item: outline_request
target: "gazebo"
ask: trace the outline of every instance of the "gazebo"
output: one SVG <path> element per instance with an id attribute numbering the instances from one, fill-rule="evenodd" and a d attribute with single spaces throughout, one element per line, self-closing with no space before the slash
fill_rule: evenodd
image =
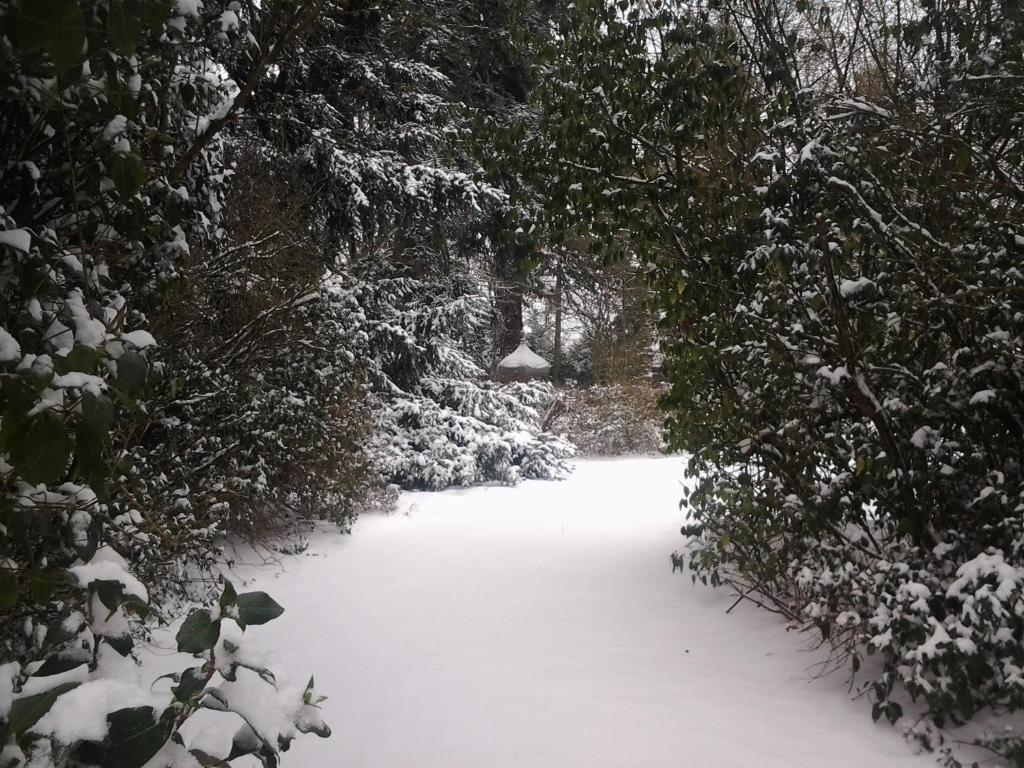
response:
<path id="1" fill-rule="evenodd" d="M 531 350 L 524 340 L 514 351 L 502 359 L 498 364 L 496 372 L 496 379 L 501 382 L 526 381 L 547 378 L 550 372 L 550 364 L 543 358 Z"/>

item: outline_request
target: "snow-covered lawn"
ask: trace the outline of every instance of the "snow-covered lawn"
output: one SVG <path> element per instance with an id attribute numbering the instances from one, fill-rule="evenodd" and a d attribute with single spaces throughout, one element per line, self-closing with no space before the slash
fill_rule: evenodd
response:
<path id="1" fill-rule="evenodd" d="M 776 617 L 745 605 L 725 614 L 732 600 L 726 592 L 692 585 L 688 575 L 671 574 L 669 554 L 680 545 L 680 458 L 579 461 L 574 476 L 563 482 L 527 482 L 519 486 L 404 495 L 396 514 L 361 517 L 353 536 L 318 533 L 306 554 L 285 560 L 283 572 L 258 575 L 255 582 L 285 606 L 286 614 L 254 635 L 274 651 L 274 666 L 297 677 L 314 672 L 318 689 L 330 695 L 324 715 L 335 731 L 331 739 L 302 738 L 284 756 L 284 768 L 644 768 L 785 766 L 790 768 L 935 766 L 934 756 L 916 755 L 896 730 L 870 722 L 868 702 L 850 700 L 842 675 L 810 680 L 822 655 L 807 651 L 807 636 L 787 632 Z"/>

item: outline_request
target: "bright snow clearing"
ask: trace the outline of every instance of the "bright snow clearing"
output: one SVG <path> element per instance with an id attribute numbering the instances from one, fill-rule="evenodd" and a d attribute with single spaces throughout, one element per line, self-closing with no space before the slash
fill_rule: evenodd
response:
<path id="1" fill-rule="evenodd" d="M 579 461 L 575 474 L 563 482 L 528 482 L 518 486 L 403 495 L 398 513 L 361 518 L 352 537 L 318 533 L 308 554 L 287 560 L 281 575 L 256 578 L 286 609 L 285 616 L 261 630 L 262 644 L 275 649 L 274 668 L 316 675 L 318 689 L 331 695 L 324 712 L 336 735 L 327 740 L 300 738 L 284 758 L 285 768 L 602 768 L 783 766 L 787 768 L 935 766 L 934 756 L 916 755 L 895 729 L 871 724 L 867 702 L 850 700 L 841 674 L 812 681 L 820 654 L 807 652 L 808 636 L 788 632 L 777 617 L 744 604 L 726 615 L 732 599 L 726 592 L 692 585 L 688 575 L 671 574 L 670 553 L 680 545 L 680 458 Z"/>

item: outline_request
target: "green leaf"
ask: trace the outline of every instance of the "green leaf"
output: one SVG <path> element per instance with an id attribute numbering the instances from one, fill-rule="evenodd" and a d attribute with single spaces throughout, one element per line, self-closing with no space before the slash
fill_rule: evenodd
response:
<path id="1" fill-rule="evenodd" d="M 67 71 L 80 61 L 86 39 L 85 19 L 78 0 L 20 0 L 17 21 L 19 47 L 28 52 L 43 49 L 50 57 L 60 74 Z"/>
<path id="2" fill-rule="evenodd" d="M 259 591 L 240 594 L 237 598 L 237 604 L 239 623 L 242 627 L 254 625 L 261 625 L 279 617 L 285 610 L 264 592 Z"/>
<path id="3" fill-rule="evenodd" d="M 189 749 L 189 754 L 204 768 L 231 768 L 230 763 L 221 759 L 212 756 L 197 748 Z"/>
<path id="4" fill-rule="evenodd" d="M 53 484 L 64 476 L 71 453 L 71 442 L 63 421 L 45 412 L 32 419 L 11 448 L 10 457 L 14 465 L 28 482 Z"/>
<path id="5" fill-rule="evenodd" d="M 214 621 L 206 609 L 194 609 L 185 620 L 175 636 L 179 652 L 198 654 L 212 649 L 217 642 L 220 631 L 220 620 Z"/>
<path id="6" fill-rule="evenodd" d="M 47 659 L 33 675 L 33 677 L 44 677 L 63 673 L 69 671 L 87 663 L 88 659 L 72 657 L 73 656 L 56 655 Z"/>
<path id="7" fill-rule="evenodd" d="M 955 168 L 958 173 L 966 173 L 971 168 L 972 162 L 971 152 L 969 148 L 964 147 L 958 150 L 955 157 Z"/>
<path id="8" fill-rule="evenodd" d="M 61 624 L 52 624 L 47 630 L 44 641 L 44 648 L 55 648 L 71 641 L 75 639 L 76 635 L 85 628 L 84 620 L 79 627 L 75 627 L 67 628 Z"/>
<path id="9" fill-rule="evenodd" d="M 35 390 L 21 382 L 7 380 L 4 384 L 4 397 L 6 401 L 0 421 L 0 453 L 8 453 L 23 440 L 23 433 L 29 422 L 27 414 L 33 406 L 37 396 Z"/>
<path id="10" fill-rule="evenodd" d="M 120 389 L 133 398 L 141 392 L 145 384 L 148 371 L 148 363 L 142 355 L 133 351 L 124 352 L 117 362 L 118 382 Z"/>
<path id="11" fill-rule="evenodd" d="M 44 692 L 15 700 L 11 706 L 8 719 L 8 724 L 11 731 L 16 734 L 24 733 L 48 712 L 60 695 L 77 687 L 80 683 L 65 683 Z"/>
<path id="12" fill-rule="evenodd" d="M 178 90 L 182 103 L 186 106 L 190 106 L 195 102 L 196 94 L 196 87 L 190 83 L 183 83 Z"/>
<path id="13" fill-rule="evenodd" d="M 279 758 L 277 752 L 261 737 L 252 738 L 252 733 L 248 733 L 245 729 L 240 729 L 234 736 L 231 750 L 226 761 L 230 764 L 241 756 L 254 755 L 259 761 L 263 768 L 276 768 L 279 764 Z"/>
<path id="14" fill-rule="evenodd" d="M 175 720 L 175 711 L 171 708 L 166 709 L 158 719 L 155 710 L 151 707 L 137 707 L 115 711 L 107 716 L 108 732 L 105 742 L 106 754 L 102 764 L 102 768 L 141 768 L 164 746 L 172 734 Z"/>
<path id="15" fill-rule="evenodd" d="M 141 10 L 138 3 L 131 0 L 111 0 L 107 20 L 107 29 L 115 48 L 125 56 L 131 56 L 139 45 L 143 29 L 141 14 Z"/>
<path id="16" fill-rule="evenodd" d="M 113 612 L 122 604 L 124 586 L 120 581 L 112 580 L 95 580 L 89 583 L 89 588 L 95 591 L 100 600 L 107 609 Z"/>
<path id="17" fill-rule="evenodd" d="M 103 454 L 115 418 L 114 404 L 108 396 L 87 391 L 82 394 L 82 419 L 75 437 L 75 456 L 79 475 L 96 493 L 100 500 L 105 499 L 106 464 Z"/>
<path id="18" fill-rule="evenodd" d="M 53 569 L 34 572 L 30 578 L 29 587 L 32 600 L 40 604 L 48 602 L 51 598 L 53 594 L 57 584 L 61 577 L 61 572 Z"/>
<path id="19" fill-rule="evenodd" d="M 142 4 L 140 12 L 144 20 L 148 25 L 152 34 L 159 34 L 170 17 L 172 8 L 172 0 L 151 0 Z"/>
<path id="20" fill-rule="evenodd" d="M 111 163 L 111 175 L 119 195 L 124 199 L 131 198 L 142 186 L 145 182 L 147 177 L 146 169 L 141 157 L 133 153 L 115 153 Z"/>
<path id="21" fill-rule="evenodd" d="M 172 686 L 171 690 L 176 700 L 187 704 L 206 687 L 207 678 L 203 673 L 201 667 L 193 667 L 185 670 L 181 675 L 177 686 Z"/>
<path id="22" fill-rule="evenodd" d="M 219 604 L 222 609 L 235 605 L 237 600 L 237 593 L 231 581 L 226 579 L 225 579 L 223 592 L 219 600 Z"/>
<path id="23" fill-rule="evenodd" d="M 113 402 L 104 395 L 96 395 L 91 392 L 87 391 L 83 393 L 81 405 L 83 422 L 99 435 L 106 435 L 109 431 L 114 422 L 115 414 Z"/>
<path id="24" fill-rule="evenodd" d="M 59 374 L 63 374 L 74 371 L 90 374 L 95 374 L 101 355 L 100 350 L 77 343 L 66 356 L 57 356 L 54 362 L 55 368 Z"/>
<path id="25" fill-rule="evenodd" d="M 129 594 L 124 596 L 123 601 L 123 605 L 125 609 L 134 612 L 140 619 L 145 620 L 149 614 L 151 610 L 150 606 L 138 597 Z"/>
<path id="26" fill-rule="evenodd" d="M 97 432 L 91 425 L 83 421 L 79 426 L 75 439 L 75 453 L 77 473 L 80 478 L 95 491 L 101 499 L 105 498 L 106 464 L 104 460 L 105 442 L 101 433 Z"/>
<path id="27" fill-rule="evenodd" d="M 18 580 L 16 574 L 6 571 L 0 573 L 0 610 L 12 610 L 17 604 L 19 595 Z"/>
<path id="28" fill-rule="evenodd" d="M 128 633 L 123 635 L 104 635 L 103 640 L 122 656 L 127 657 L 131 652 L 134 645 L 133 639 Z"/>

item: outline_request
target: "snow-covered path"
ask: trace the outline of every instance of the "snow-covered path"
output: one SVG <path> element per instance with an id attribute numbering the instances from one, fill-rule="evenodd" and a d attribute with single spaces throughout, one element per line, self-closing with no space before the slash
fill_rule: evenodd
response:
<path id="1" fill-rule="evenodd" d="M 287 560 L 284 572 L 256 580 L 286 607 L 285 617 L 260 629 L 262 643 L 274 649 L 275 665 L 298 676 L 315 672 L 318 688 L 331 696 L 324 709 L 335 736 L 327 740 L 301 738 L 284 757 L 285 768 L 705 768 L 760 767 L 813 768 L 935 766 L 934 757 L 915 755 L 896 730 L 871 724 L 866 702 L 851 701 L 840 677 L 809 681 L 817 655 L 806 651 L 807 637 L 787 632 L 774 616 L 742 605 L 727 616 L 728 594 L 691 584 L 688 576 L 672 575 L 668 556 L 679 543 L 680 458 L 581 461 L 570 480 L 404 496 L 397 514 L 362 517 L 352 537 L 324 533 L 314 540 L 309 554 Z"/>

